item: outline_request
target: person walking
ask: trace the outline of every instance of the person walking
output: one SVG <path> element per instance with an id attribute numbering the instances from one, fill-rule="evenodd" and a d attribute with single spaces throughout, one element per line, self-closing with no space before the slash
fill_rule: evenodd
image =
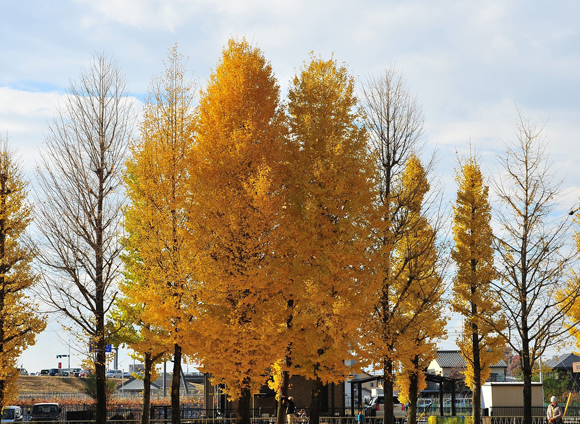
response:
<path id="1" fill-rule="evenodd" d="M 558 405 L 556 396 L 551 396 L 551 403 L 548 407 L 547 412 L 547 418 L 549 423 L 554 424 L 562 424 L 562 420 L 563 414 L 562 408 Z"/>
<path id="2" fill-rule="evenodd" d="M 366 419 L 364 414 L 363 411 L 364 410 L 359 410 L 358 416 L 357 419 L 357 423 L 360 424 L 365 424 Z"/>

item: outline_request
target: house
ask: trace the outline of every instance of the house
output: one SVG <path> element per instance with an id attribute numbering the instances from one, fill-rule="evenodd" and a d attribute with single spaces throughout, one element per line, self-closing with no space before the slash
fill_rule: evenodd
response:
<path id="1" fill-rule="evenodd" d="M 124 395 L 133 397 L 137 397 L 141 396 L 144 387 L 143 380 L 137 379 L 131 377 L 122 384 L 117 387 L 117 392 Z M 157 384 L 152 382 L 151 385 L 151 395 L 157 395 L 162 388 Z"/>
<path id="2" fill-rule="evenodd" d="M 546 364 L 551 370 L 552 375 L 555 378 L 569 378 L 570 382 L 568 388 L 571 389 L 580 387 L 580 373 L 574 371 L 574 363 L 580 364 L 580 356 L 572 353 L 554 356 L 554 357 L 546 362 Z"/>
<path id="3" fill-rule="evenodd" d="M 143 380 L 131 377 L 117 387 L 117 393 L 132 396 L 141 396 L 143 389 Z M 196 385 L 182 378 L 180 382 L 180 391 L 181 395 L 199 395 L 200 393 L 201 385 Z M 163 395 L 163 374 L 154 382 L 151 382 L 151 394 L 155 396 L 158 395 Z M 166 376 L 166 392 L 169 396 L 172 379 L 172 374 L 168 373 Z"/>
<path id="4" fill-rule="evenodd" d="M 437 375 L 455 378 L 462 381 L 464 378 L 463 372 L 466 368 L 466 363 L 459 350 L 441 350 L 437 352 L 438 356 L 428 365 L 428 372 Z M 506 381 L 507 369 L 507 364 L 502 358 L 499 362 L 491 366 L 491 374 L 487 381 L 488 382 L 501 382 Z"/>

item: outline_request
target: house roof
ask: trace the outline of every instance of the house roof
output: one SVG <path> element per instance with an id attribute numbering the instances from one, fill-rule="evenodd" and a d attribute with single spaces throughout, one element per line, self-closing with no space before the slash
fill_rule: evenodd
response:
<path id="1" fill-rule="evenodd" d="M 556 356 L 546 362 L 546 365 L 553 369 L 557 369 L 571 371 L 573 370 L 573 362 L 580 362 L 580 356 L 572 353 L 567 353 L 569 354 L 565 354 L 558 356 Z"/>
<path id="2" fill-rule="evenodd" d="M 117 387 L 117 390 L 138 391 L 142 391 L 144 387 L 144 381 L 142 380 L 131 377 L 131 378 L 122 384 Z M 151 389 L 152 391 L 156 391 L 160 389 L 159 385 L 152 382 L 151 385 Z"/>
<path id="3" fill-rule="evenodd" d="M 435 360 L 441 368 L 465 368 L 466 364 L 464 359 L 458 350 L 440 350 L 437 352 L 438 356 Z M 491 366 L 493 368 L 508 368 L 506 363 L 502 358 L 498 363 Z"/>

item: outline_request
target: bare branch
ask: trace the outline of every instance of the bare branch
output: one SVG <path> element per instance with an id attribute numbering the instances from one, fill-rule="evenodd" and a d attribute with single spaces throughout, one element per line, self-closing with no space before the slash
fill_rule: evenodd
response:
<path id="1" fill-rule="evenodd" d="M 133 125 L 132 103 L 125 89 L 125 79 L 115 64 L 105 55 L 95 55 L 88 70 L 82 72 L 78 82 L 72 82 L 66 98 L 59 108 L 50 126 L 39 174 L 38 215 L 37 228 L 42 237 L 39 258 L 44 270 L 42 292 L 45 302 L 70 319 L 92 338 L 91 342 L 96 346 L 97 386 L 102 379 L 102 395 L 97 387 L 97 403 L 104 402 L 105 316 L 114 299 L 116 280 L 119 276 L 121 247 L 120 243 L 123 197 L 121 180 L 127 148 Z M 104 422 L 104 414 L 97 414 L 97 422 Z"/>

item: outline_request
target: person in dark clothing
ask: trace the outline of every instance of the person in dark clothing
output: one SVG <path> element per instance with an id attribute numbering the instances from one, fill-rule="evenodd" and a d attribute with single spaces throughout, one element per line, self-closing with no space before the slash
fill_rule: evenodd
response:
<path id="1" fill-rule="evenodd" d="M 295 406 L 294 402 L 293 397 L 282 397 L 282 404 L 286 406 L 286 410 L 287 424 L 294 424 L 295 410 Z"/>

